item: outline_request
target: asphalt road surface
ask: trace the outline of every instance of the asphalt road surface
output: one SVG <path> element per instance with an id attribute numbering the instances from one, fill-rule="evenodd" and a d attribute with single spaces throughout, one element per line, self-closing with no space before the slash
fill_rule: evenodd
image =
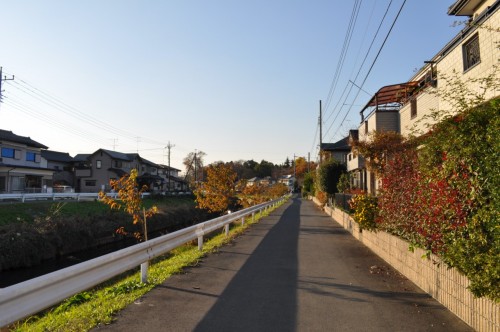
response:
<path id="1" fill-rule="evenodd" d="M 311 202 L 296 197 L 279 208 L 251 228 L 231 244 L 204 258 L 199 266 L 186 269 L 185 273 L 174 276 L 119 313 L 112 324 L 98 327 L 96 331 L 329 331 L 473 331 L 469 326 L 397 272 L 338 225 Z"/>

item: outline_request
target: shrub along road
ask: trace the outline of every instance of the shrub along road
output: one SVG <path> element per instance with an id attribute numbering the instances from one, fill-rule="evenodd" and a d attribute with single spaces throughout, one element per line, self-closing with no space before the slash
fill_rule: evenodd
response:
<path id="1" fill-rule="evenodd" d="M 112 324 L 95 328 L 100 331 L 236 331 L 456 331 L 472 331 L 473 330 L 436 301 L 394 270 L 335 223 L 309 201 L 294 198 L 273 212 L 228 246 L 221 248 L 219 252 L 205 257 L 199 266 L 187 269 L 184 274 L 176 275 L 119 313 Z"/>

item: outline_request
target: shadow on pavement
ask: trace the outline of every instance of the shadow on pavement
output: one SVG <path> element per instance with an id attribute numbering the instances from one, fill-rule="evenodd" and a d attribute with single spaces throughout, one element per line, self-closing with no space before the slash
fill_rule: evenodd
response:
<path id="1" fill-rule="evenodd" d="M 227 287 L 214 305 L 196 327 L 194 331 L 259 331 L 270 330 L 293 331 L 296 327 L 296 318 L 297 299 L 296 292 L 298 280 L 298 262 L 297 245 L 300 226 L 300 199 L 294 198 L 292 204 L 283 212 L 281 217 L 276 224 L 268 233 Z"/>

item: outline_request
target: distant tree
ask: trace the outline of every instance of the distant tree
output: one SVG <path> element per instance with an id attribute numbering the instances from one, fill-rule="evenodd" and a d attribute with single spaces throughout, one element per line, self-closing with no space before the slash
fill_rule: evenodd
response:
<path id="1" fill-rule="evenodd" d="M 304 157 L 300 157 L 295 160 L 295 173 L 297 178 L 302 178 L 304 175 L 308 170 L 308 165 L 306 160 Z"/>
<path id="2" fill-rule="evenodd" d="M 198 207 L 213 212 L 223 213 L 234 206 L 236 203 L 236 193 L 235 188 L 237 175 L 236 174 L 229 165 L 221 163 L 209 165 L 207 168 L 207 176 L 205 181 L 198 184 L 194 192 Z"/>
<path id="3" fill-rule="evenodd" d="M 243 165 L 245 168 L 255 170 L 257 165 L 259 164 L 253 160 L 248 160 L 243 163 Z"/>
<path id="4" fill-rule="evenodd" d="M 257 176 L 262 178 L 268 176 L 272 176 L 273 171 L 274 167 L 275 167 L 273 163 L 263 160 L 262 159 L 261 163 L 256 166 L 256 168 Z"/>
<path id="5" fill-rule="evenodd" d="M 283 165 L 284 168 L 290 168 L 291 166 L 291 164 L 289 158 L 287 157 Z"/>
<path id="6" fill-rule="evenodd" d="M 202 151 L 195 152 L 191 152 L 184 158 L 183 163 L 186 167 L 186 171 L 185 176 L 186 180 L 194 186 L 194 183 L 198 181 L 202 181 L 204 177 L 204 158 L 207 154 Z"/>

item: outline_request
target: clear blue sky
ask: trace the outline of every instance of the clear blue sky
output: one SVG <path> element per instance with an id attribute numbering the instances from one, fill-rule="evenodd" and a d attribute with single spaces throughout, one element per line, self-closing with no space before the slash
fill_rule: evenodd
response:
<path id="1" fill-rule="evenodd" d="M 165 147 L 169 141 L 173 144 L 171 165 L 183 170 L 182 159 L 196 149 L 206 152 L 206 162 L 255 159 L 281 163 L 295 155 L 316 157 L 319 99 L 328 106 L 324 111 L 324 142 L 335 142 L 360 123 L 359 110 L 371 96 L 353 89 L 347 98 L 340 95 L 361 70 L 355 84 L 361 84 L 403 1 L 394 0 L 365 64 L 360 66 L 390 0 L 367 0 L 360 2 L 359 11 L 343 66 L 338 67 L 345 36 L 356 1 L 307 0 L 212 0 L 160 1 L 146 0 L 32 1 L 22 0 L 12 1 L 0 0 L 0 65 L 8 77 L 15 74 L 16 80 L 3 83 L 4 103 L 0 104 L 0 129 L 11 130 L 18 135 L 29 136 L 55 150 L 72 154 L 93 152 L 99 148 L 114 149 L 123 152 L 137 152 L 156 163 L 167 163 Z M 450 25 L 458 18 L 445 14 L 453 0 L 408 0 L 363 89 L 372 94 L 383 86 L 407 81 L 425 61 L 431 58 L 461 29 Z M 337 68 L 341 69 L 330 102 L 326 103 Z"/>

